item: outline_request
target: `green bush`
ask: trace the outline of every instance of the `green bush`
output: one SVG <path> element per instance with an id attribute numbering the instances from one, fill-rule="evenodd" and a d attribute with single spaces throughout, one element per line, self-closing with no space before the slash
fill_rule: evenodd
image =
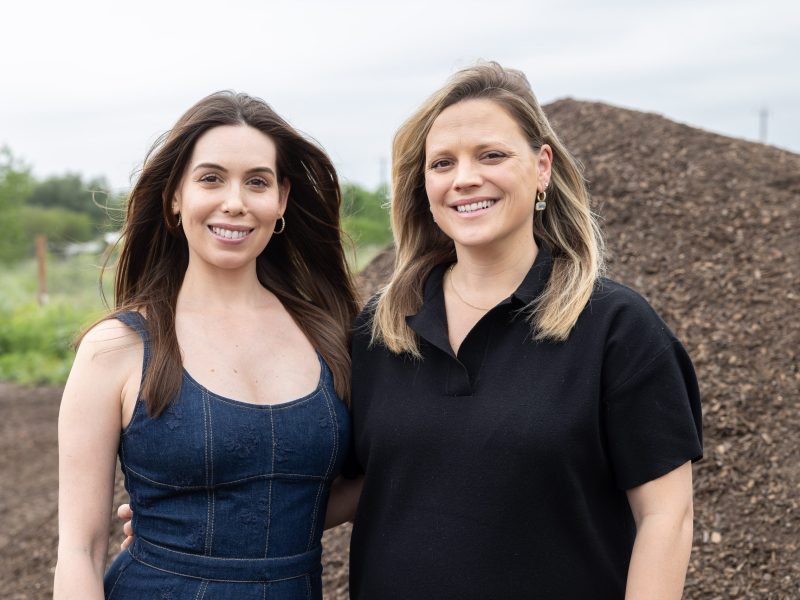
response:
<path id="1" fill-rule="evenodd" d="M 29 384 L 61 384 L 66 380 L 74 355 L 72 344 L 77 335 L 104 312 L 97 289 L 97 257 L 83 256 L 64 260 L 52 259 L 48 261 L 48 286 L 51 302 L 41 307 L 36 302 L 36 263 L 29 260 L 18 263 L 12 268 L 0 270 L 0 333 L 0 380 Z"/>
<path id="2" fill-rule="evenodd" d="M 392 235 L 387 223 L 383 223 L 366 217 L 356 216 L 348 216 L 343 218 L 342 223 L 342 227 L 352 239 L 357 246 L 374 245 L 388 245 L 392 239 Z"/>
<path id="3" fill-rule="evenodd" d="M 385 206 L 386 202 L 386 191 L 380 189 L 371 192 L 353 184 L 344 184 L 342 188 L 342 227 L 358 246 L 369 245 L 385 245 L 390 243 L 392 238 L 388 211 Z"/>
<path id="4" fill-rule="evenodd" d="M 66 381 L 72 362 L 72 357 L 62 358 L 38 352 L 29 352 L 22 354 L 0 355 L 0 381 L 10 381 L 26 385 L 61 385 Z"/>
<path id="5" fill-rule="evenodd" d="M 46 235 L 50 243 L 59 246 L 72 242 L 84 242 L 92 239 L 95 235 L 91 217 L 87 214 L 60 208 L 48 208 L 37 206 L 23 206 L 19 211 L 18 217 L 22 228 L 29 242 L 29 246 L 32 252 L 33 246 L 33 241 L 36 235 Z"/>
<path id="6" fill-rule="evenodd" d="M 91 322 L 91 316 L 64 301 L 43 306 L 33 303 L 18 305 L 12 308 L 0 305 L 0 380 L 29 384 L 60 384 L 65 382 L 74 357 L 73 342 L 82 329 Z"/>

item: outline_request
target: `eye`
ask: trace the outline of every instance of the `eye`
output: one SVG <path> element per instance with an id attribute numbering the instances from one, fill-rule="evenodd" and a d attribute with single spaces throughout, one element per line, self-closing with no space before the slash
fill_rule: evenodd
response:
<path id="1" fill-rule="evenodd" d="M 484 153 L 481 157 L 484 160 L 492 161 L 494 162 L 498 162 L 503 159 L 507 157 L 507 154 L 499 151 L 489 151 Z"/>
<path id="2" fill-rule="evenodd" d="M 248 185 L 258 188 L 266 188 L 270 187 L 270 182 L 264 178 L 260 177 L 254 177 L 246 181 Z"/>
<path id="3" fill-rule="evenodd" d="M 453 165 L 453 161 L 452 160 L 444 158 L 438 159 L 432 162 L 429 167 L 431 170 L 440 171 L 444 170 Z"/>
<path id="4" fill-rule="evenodd" d="M 212 173 L 201 176 L 198 181 L 203 183 L 214 184 L 222 182 L 218 175 L 214 174 L 215 173 Z"/>

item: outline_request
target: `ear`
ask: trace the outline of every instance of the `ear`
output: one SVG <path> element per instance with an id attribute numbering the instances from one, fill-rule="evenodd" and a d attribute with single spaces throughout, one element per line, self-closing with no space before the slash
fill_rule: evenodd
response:
<path id="1" fill-rule="evenodd" d="M 172 211 L 175 216 L 180 213 L 181 200 L 179 193 L 176 192 L 172 199 L 171 206 Z"/>
<path id="2" fill-rule="evenodd" d="M 551 147 L 547 144 L 543 144 L 538 152 L 537 161 L 538 180 L 537 185 L 537 191 L 544 191 L 551 179 L 552 171 L 553 153 Z"/>
<path id="3" fill-rule="evenodd" d="M 284 214 L 287 206 L 288 198 L 290 192 L 291 186 L 290 180 L 288 178 L 284 177 L 280 185 L 279 192 L 279 211 L 282 216 Z"/>

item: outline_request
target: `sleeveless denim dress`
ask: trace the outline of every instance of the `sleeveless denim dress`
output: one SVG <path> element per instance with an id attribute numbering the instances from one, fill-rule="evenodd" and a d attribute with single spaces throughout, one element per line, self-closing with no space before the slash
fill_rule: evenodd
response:
<path id="1" fill-rule="evenodd" d="M 119 456 L 134 515 L 135 542 L 118 556 L 104 576 L 105 597 L 109 600 L 199 600 L 203 599 L 270 600 L 321 599 L 321 539 L 330 484 L 342 468 L 349 445 L 350 425 L 348 410 L 333 388 L 332 374 L 320 355 L 321 375 L 316 389 L 305 397 L 275 405 L 256 405 L 218 396 L 200 385 L 184 370 L 180 394 L 156 420 L 148 417 L 145 404 L 139 397 L 130 423 L 121 433 Z M 144 342 L 143 375 L 151 357 L 145 322 L 139 313 L 124 313 L 117 318 L 140 334 Z"/>

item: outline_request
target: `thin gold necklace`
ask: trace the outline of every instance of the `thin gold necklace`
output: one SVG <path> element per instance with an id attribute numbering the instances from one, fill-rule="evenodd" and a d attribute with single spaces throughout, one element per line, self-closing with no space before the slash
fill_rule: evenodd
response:
<path id="1" fill-rule="evenodd" d="M 456 263 L 452 263 L 447 272 L 451 288 L 461 302 L 470 307 L 477 310 L 486 311 L 490 310 L 494 307 L 485 308 L 474 305 L 464 299 L 458 291 L 455 286 L 452 272 L 454 267 L 455 267 Z"/>

